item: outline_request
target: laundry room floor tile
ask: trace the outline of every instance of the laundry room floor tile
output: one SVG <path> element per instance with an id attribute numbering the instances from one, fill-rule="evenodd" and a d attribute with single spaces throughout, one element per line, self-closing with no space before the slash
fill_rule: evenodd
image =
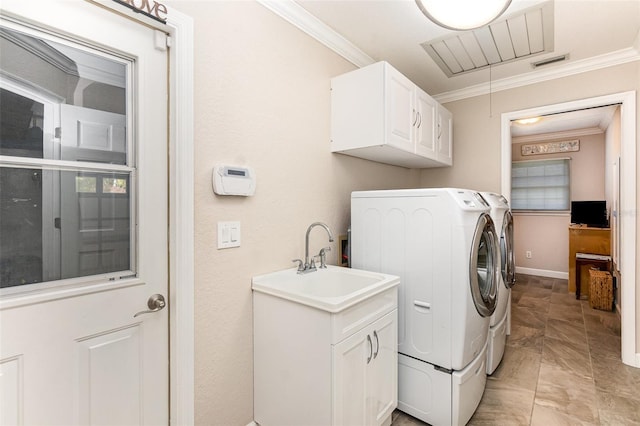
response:
<path id="1" fill-rule="evenodd" d="M 620 358 L 620 319 L 617 313 L 592 309 L 587 300 L 576 300 L 574 293 L 569 293 L 567 280 L 530 276 L 518 274 L 515 285 L 512 290 L 511 333 L 508 337 L 503 360 L 487 381 L 483 397 L 468 425 L 538 425 L 542 426 L 583 425 L 640 426 L 640 370 L 624 365 Z M 422 426 L 424 422 L 402 413 L 402 417 L 394 414 L 393 426 Z"/>
<path id="2" fill-rule="evenodd" d="M 528 424 L 531 413 L 535 395 L 535 391 L 526 389 L 496 381 L 488 381 L 482 399 L 478 408 L 467 425 L 505 425 Z"/>
<path id="3" fill-rule="evenodd" d="M 576 345 L 583 345 L 585 353 L 587 352 L 587 335 L 584 326 L 581 322 L 572 322 L 553 318 L 549 318 L 547 322 L 545 333 L 544 335 L 545 339 L 552 338 L 566 341 Z"/>
<path id="4" fill-rule="evenodd" d="M 593 424 L 597 421 L 598 413 L 596 402 L 596 394 L 593 379 L 582 377 L 561 367 L 542 362 L 536 390 L 535 403 L 532 424 L 536 418 L 536 410 L 542 419 L 551 416 L 557 416 L 561 418 L 570 420 L 569 424 Z M 546 425 L 558 423 L 547 420 Z"/>
<path id="5" fill-rule="evenodd" d="M 511 321 L 512 327 L 515 325 L 521 325 L 526 327 L 533 328 L 544 329 L 546 325 L 546 316 L 545 312 L 540 312 L 535 309 L 517 306 L 512 305 L 512 314 Z"/>
<path id="6" fill-rule="evenodd" d="M 507 346 L 525 348 L 532 350 L 539 353 L 542 352 L 544 337 L 544 327 L 540 328 L 534 328 L 516 324 L 512 320 L 511 334 L 507 338 Z"/>
<path id="7" fill-rule="evenodd" d="M 524 389 L 535 391 L 538 379 L 541 360 L 541 353 L 520 347 L 510 347 L 504 354 L 503 358 L 496 370 L 487 379 L 488 382 L 496 381 L 508 384 Z M 490 382 L 487 386 L 493 386 Z"/>
<path id="8" fill-rule="evenodd" d="M 549 307 L 548 316 L 549 319 L 554 319 L 574 322 L 584 328 L 583 319 L 583 314 L 581 306 L 576 304 L 572 305 L 567 305 L 554 303 L 552 297 L 552 302 Z M 575 301 L 575 297 L 573 300 Z"/>

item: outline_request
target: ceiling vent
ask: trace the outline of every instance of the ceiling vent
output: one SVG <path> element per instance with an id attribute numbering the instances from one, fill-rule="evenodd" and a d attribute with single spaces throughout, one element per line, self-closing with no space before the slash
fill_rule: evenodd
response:
<path id="1" fill-rule="evenodd" d="M 531 65 L 535 68 L 567 60 L 569 56 L 568 54 L 558 56 L 554 57 L 535 62 L 532 62 Z"/>
<path id="2" fill-rule="evenodd" d="M 466 32 L 460 32 L 420 44 L 448 77 L 470 72 L 490 66 L 527 58 L 536 55 L 553 51 L 554 34 L 553 2 L 547 2 L 533 8 L 525 10 L 475 30 Z"/>

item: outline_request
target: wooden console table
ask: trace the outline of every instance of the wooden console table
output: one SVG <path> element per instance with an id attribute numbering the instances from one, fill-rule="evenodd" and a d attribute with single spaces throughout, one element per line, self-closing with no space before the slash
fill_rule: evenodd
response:
<path id="1" fill-rule="evenodd" d="M 569 275 L 568 292 L 576 292 L 576 275 L 582 271 L 576 268 L 576 253 L 584 253 L 609 256 L 611 255 L 611 236 L 610 228 L 594 228 L 578 225 L 569 225 Z M 589 286 L 582 286 L 582 293 L 588 295 L 588 290 Z M 588 274 L 585 275 L 583 282 L 588 282 Z"/>

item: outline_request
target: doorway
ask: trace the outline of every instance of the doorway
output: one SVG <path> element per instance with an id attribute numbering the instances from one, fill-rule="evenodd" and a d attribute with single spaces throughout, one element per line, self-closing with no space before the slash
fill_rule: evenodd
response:
<path id="1" fill-rule="evenodd" d="M 621 144 L 619 164 L 617 168 L 620 177 L 619 198 L 620 211 L 619 218 L 620 233 L 619 252 L 621 281 L 620 286 L 621 292 L 622 362 L 628 365 L 640 368 L 640 356 L 636 349 L 636 245 L 637 234 L 636 225 L 636 189 L 636 94 L 632 91 L 552 105 L 505 113 L 501 114 L 501 152 L 502 156 L 501 167 L 502 174 L 501 187 L 502 193 L 507 199 L 511 199 L 511 170 L 512 148 L 511 122 L 517 119 L 552 114 L 616 104 L 621 104 Z"/>
<path id="2" fill-rule="evenodd" d="M 3 54 L 1 85 L 4 94 L 0 164 L 3 199 L 0 214 L 2 272 L 0 313 L 2 325 L 0 363 L 2 421 L 11 424 L 90 424 L 104 422 L 115 424 L 167 424 L 169 420 L 169 344 L 168 311 L 157 301 L 168 295 L 169 251 L 168 231 L 168 49 L 158 49 L 159 33 L 90 3 L 49 2 L 36 8 L 3 2 L 1 39 Z M 21 245 L 25 241 L 38 244 Z"/>

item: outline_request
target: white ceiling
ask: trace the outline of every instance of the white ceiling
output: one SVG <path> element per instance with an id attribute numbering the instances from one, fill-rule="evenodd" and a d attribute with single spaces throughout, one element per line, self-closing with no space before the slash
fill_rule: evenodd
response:
<path id="1" fill-rule="evenodd" d="M 618 106 L 614 105 L 594 108 L 549 115 L 540 117 L 540 121 L 533 124 L 521 124 L 516 121 L 512 122 L 511 129 L 512 138 L 516 138 L 513 142 L 519 142 L 518 138 L 522 138 L 527 136 L 545 134 L 556 134 L 579 130 L 583 134 L 590 134 L 601 133 L 605 131 L 611 122 L 614 113 Z"/>
<path id="2" fill-rule="evenodd" d="M 428 93 L 436 97 L 441 94 L 487 83 L 490 77 L 488 68 L 448 78 L 420 45 L 425 42 L 459 33 L 439 27 L 422 14 L 413 0 L 295 0 L 299 5 L 353 44 L 375 61 L 384 60 L 390 63 Z M 603 56 L 631 48 L 639 58 L 638 34 L 640 30 L 640 0 L 554 0 L 553 4 L 554 28 L 554 50 L 532 58 L 505 63 L 491 67 L 491 77 L 494 81 L 543 71 L 551 67 L 565 67 L 581 61 L 607 60 Z M 533 0 L 513 0 L 502 19 L 549 1 Z M 569 54 L 569 60 L 534 70 L 530 63 L 562 54 Z"/>
<path id="3" fill-rule="evenodd" d="M 384 59 L 441 102 L 487 93 L 490 87 L 495 91 L 569 74 L 595 69 L 640 59 L 640 0 L 513 0 L 503 16 L 495 22 L 505 20 L 546 4 L 552 7 L 553 44 L 551 49 L 539 54 L 451 76 L 447 76 L 422 46 L 423 43 L 465 34 L 438 27 L 422 14 L 413 0 L 295 0 L 296 4 L 326 25 L 327 29 L 354 46 L 350 54 L 343 55 L 359 66 Z M 520 136 L 535 133 L 567 131 L 582 126 L 594 127 L 610 118 L 612 111 L 599 109 L 587 112 L 574 113 L 570 116 L 546 117 L 538 125 L 512 129 Z M 567 60 L 533 69 L 532 63 L 556 57 L 560 55 L 569 55 Z"/>

